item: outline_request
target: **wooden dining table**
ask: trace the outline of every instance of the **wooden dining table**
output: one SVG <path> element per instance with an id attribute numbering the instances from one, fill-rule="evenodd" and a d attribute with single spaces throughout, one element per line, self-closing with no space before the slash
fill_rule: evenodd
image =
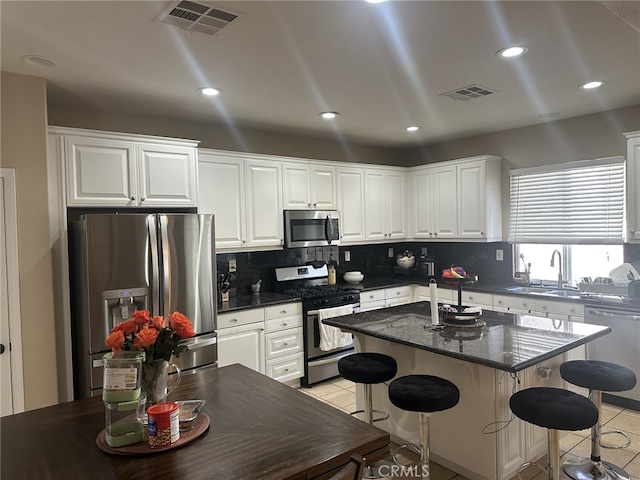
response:
<path id="1" fill-rule="evenodd" d="M 197 399 L 207 400 L 203 410 L 210 422 L 208 429 L 194 440 L 179 447 L 161 451 L 125 455 L 120 452 L 106 452 L 99 448 L 96 441 L 105 427 L 104 405 L 100 397 L 87 398 L 4 417 L 0 421 L 1 476 L 2 480 L 43 479 L 208 479 L 295 480 L 326 479 L 348 462 L 351 455 L 356 452 L 366 458 L 367 464 L 376 462 L 389 454 L 389 434 L 298 391 L 238 364 L 218 368 L 214 367 L 183 374 L 181 383 L 171 394 L 169 401 Z"/>

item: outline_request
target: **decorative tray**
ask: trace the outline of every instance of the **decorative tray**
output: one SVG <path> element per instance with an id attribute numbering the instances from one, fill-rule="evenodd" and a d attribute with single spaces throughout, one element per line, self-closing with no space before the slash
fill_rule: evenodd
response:
<path id="1" fill-rule="evenodd" d="M 471 285 L 475 283 L 478 279 L 478 275 L 468 275 L 462 278 L 440 277 L 442 283 L 454 286 Z"/>
<path id="2" fill-rule="evenodd" d="M 148 441 L 148 437 L 146 431 L 144 441 L 116 448 L 110 446 L 106 443 L 105 432 L 104 428 L 96 438 L 96 445 L 104 452 L 117 455 L 141 455 L 158 453 L 181 447 L 189 443 L 203 435 L 208 429 L 210 425 L 210 417 L 202 412 L 196 420 L 195 426 L 191 430 L 184 432 L 181 431 L 179 440 L 167 446 L 150 448 Z"/>

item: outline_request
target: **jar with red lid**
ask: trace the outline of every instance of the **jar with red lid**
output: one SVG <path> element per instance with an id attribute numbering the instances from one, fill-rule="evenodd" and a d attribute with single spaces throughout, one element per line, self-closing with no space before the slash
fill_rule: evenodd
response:
<path id="1" fill-rule="evenodd" d="M 149 445 L 152 447 L 161 447 L 169 445 L 178 441 L 180 437 L 179 422 L 179 407 L 177 403 L 173 402 L 164 402 L 152 406 L 147 409 L 148 421 L 148 429 Z"/>

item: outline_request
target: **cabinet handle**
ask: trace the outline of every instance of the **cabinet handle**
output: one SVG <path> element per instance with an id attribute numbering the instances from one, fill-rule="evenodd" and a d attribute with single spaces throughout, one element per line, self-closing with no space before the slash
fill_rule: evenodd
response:
<path id="1" fill-rule="evenodd" d="M 546 304 L 545 306 L 544 304 L 542 307 L 542 310 L 546 310 L 547 308 Z"/>
<path id="2" fill-rule="evenodd" d="M 140 197 L 142 198 L 139 200 L 144 201 L 147 199 L 145 197 Z"/>
<path id="3" fill-rule="evenodd" d="M 471 295 L 468 296 L 469 300 L 473 301 L 474 299 L 475 298 Z"/>
<path id="4" fill-rule="evenodd" d="M 242 243 L 245 244 L 246 244 L 246 240 L 242 240 Z"/>
<path id="5" fill-rule="evenodd" d="M 283 342 L 283 346 L 288 346 L 288 343 L 287 342 Z"/>
<path id="6" fill-rule="evenodd" d="M 311 203 L 309 203 L 307 204 L 308 208 L 311 208 Z"/>
<path id="7" fill-rule="evenodd" d="M 130 199 L 131 201 L 135 201 L 135 197 L 133 196 L 131 196 Z"/>
<path id="8" fill-rule="evenodd" d="M 284 371 L 287 372 L 289 371 L 289 368 L 284 368 Z"/>
<path id="9" fill-rule="evenodd" d="M 498 300 L 498 302 L 497 303 L 501 305 L 503 304 L 503 301 L 502 300 Z"/>
<path id="10" fill-rule="evenodd" d="M 286 324 L 288 323 L 284 322 L 283 321 L 282 326 L 286 326 L 285 327 L 288 325 Z"/>
<path id="11" fill-rule="evenodd" d="M 574 313 L 575 312 L 575 308 L 571 307 L 570 310 L 570 312 Z"/>
<path id="12" fill-rule="evenodd" d="M 281 314 L 285 314 L 288 312 L 285 310 L 281 310 L 280 312 Z"/>
<path id="13" fill-rule="evenodd" d="M 232 318 L 228 321 L 230 321 L 230 323 L 234 323 L 238 321 L 237 318 Z"/>
<path id="14" fill-rule="evenodd" d="M 374 299 L 374 297 L 375 296 L 371 295 L 370 294 L 369 299 Z"/>

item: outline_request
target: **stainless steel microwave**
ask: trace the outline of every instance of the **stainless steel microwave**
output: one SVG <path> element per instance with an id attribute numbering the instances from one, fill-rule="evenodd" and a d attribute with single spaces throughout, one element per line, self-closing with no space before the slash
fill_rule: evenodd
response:
<path id="1" fill-rule="evenodd" d="M 289 248 L 319 246 L 339 245 L 340 241 L 340 221 L 339 212 L 335 210 L 284 210 L 284 229 L 285 247 Z"/>

